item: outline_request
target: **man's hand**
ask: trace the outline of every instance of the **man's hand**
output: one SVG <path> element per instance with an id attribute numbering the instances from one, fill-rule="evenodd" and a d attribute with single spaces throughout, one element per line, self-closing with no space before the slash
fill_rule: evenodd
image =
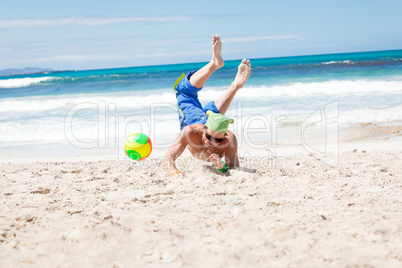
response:
<path id="1" fill-rule="evenodd" d="M 176 140 L 170 147 L 166 153 L 162 161 L 162 167 L 166 173 L 167 174 L 171 176 L 176 174 L 172 174 L 177 170 L 174 161 L 182 154 L 185 149 L 187 145 L 186 133 L 185 131 L 189 129 L 187 127 L 181 131 L 177 139 Z"/>
<path id="2" fill-rule="evenodd" d="M 214 165 L 216 169 L 222 169 L 224 167 L 224 163 L 222 163 L 222 161 L 218 154 L 211 154 L 209 158 Z"/>

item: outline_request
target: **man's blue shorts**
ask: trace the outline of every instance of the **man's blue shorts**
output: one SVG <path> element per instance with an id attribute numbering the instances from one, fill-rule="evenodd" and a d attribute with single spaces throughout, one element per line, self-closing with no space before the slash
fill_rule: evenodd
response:
<path id="1" fill-rule="evenodd" d="M 214 101 L 208 102 L 203 108 L 198 98 L 198 92 L 203 88 L 197 88 L 191 85 L 189 78 L 197 71 L 192 71 L 184 76 L 175 88 L 178 110 L 180 125 L 180 130 L 187 126 L 199 123 L 205 124 L 208 118 L 206 113 L 209 109 L 215 113 L 219 113 Z"/>

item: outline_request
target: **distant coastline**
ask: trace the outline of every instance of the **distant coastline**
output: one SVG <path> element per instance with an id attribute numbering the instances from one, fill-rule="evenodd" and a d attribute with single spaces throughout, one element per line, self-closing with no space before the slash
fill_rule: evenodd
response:
<path id="1" fill-rule="evenodd" d="M 36 74 L 51 73 L 56 72 L 58 71 L 49 68 L 45 68 L 27 67 L 29 68 L 17 69 L 8 69 L 0 70 L 0 77 L 9 76 L 23 75 L 32 74 Z"/>

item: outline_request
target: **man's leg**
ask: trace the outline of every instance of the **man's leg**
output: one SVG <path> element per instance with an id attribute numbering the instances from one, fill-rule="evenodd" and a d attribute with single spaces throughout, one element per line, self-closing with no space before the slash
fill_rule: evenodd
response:
<path id="1" fill-rule="evenodd" d="M 212 38 L 212 44 L 213 52 L 211 61 L 205 66 L 199 70 L 191 76 L 189 82 L 190 80 L 191 85 L 197 88 L 201 88 L 203 87 L 205 83 L 212 74 L 214 72 L 220 68 L 224 66 L 224 61 L 221 55 L 222 44 L 219 36 L 215 35 Z"/>
<path id="2" fill-rule="evenodd" d="M 238 72 L 234 81 L 231 85 L 229 89 L 216 101 L 215 100 L 215 104 L 218 109 L 219 113 L 223 114 L 224 115 L 228 109 L 234 97 L 239 89 L 242 88 L 248 79 L 250 75 L 251 71 L 251 65 L 249 60 L 243 59 L 241 63 L 238 68 Z"/>

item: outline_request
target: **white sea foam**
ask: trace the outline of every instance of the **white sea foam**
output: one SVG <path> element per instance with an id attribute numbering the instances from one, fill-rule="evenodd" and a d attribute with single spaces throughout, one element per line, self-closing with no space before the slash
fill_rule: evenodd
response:
<path id="1" fill-rule="evenodd" d="M 363 109 L 352 111 L 347 111 L 340 114 L 339 122 L 342 124 L 353 123 L 378 123 L 387 122 L 400 121 L 402 118 L 402 105 L 398 105 L 400 106 L 386 108 L 382 109 Z"/>
<path id="2" fill-rule="evenodd" d="M 36 85 L 42 82 L 54 79 L 60 79 L 56 77 L 44 77 L 32 78 L 26 77 L 28 78 L 20 78 L 8 79 L 0 80 L 0 88 L 18 88 L 25 87 L 29 86 Z"/>
<path id="3" fill-rule="evenodd" d="M 243 108 L 240 117 L 236 113 L 235 109 L 229 109 L 228 111 L 237 122 L 241 121 L 244 125 L 250 123 L 257 124 L 257 128 L 263 127 L 266 123 L 270 124 L 277 123 L 282 126 L 293 126 L 301 124 L 314 114 L 323 116 L 321 118 L 322 122 L 326 121 L 325 115 L 324 111 L 325 107 L 315 107 L 310 109 L 298 110 L 286 109 L 278 110 L 274 110 L 269 107 L 260 107 L 256 108 Z M 380 109 L 371 109 L 365 108 L 350 110 L 343 110 L 335 111 L 335 116 L 331 118 L 332 122 L 338 122 L 340 126 L 348 124 L 361 123 L 370 123 L 368 122 L 376 123 L 400 121 L 402 118 L 402 105 Z"/>
<path id="4" fill-rule="evenodd" d="M 0 112 L 42 112 L 50 110 L 61 109 L 67 111 L 77 105 L 86 103 L 91 104 L 97 104 L 100 102 L 104 102 L 108 105 L 113 104 L 119 109 L 141 109 L 146 107 L 148 108 L 153 104 L 161 103 L 166 104 L 175 105 L 176 101 L 174 93 L 166 93 L 146 95 L 136 95 L 130 92 L 125 95 L 119 94 L 106 94 L 102 95 L 94 94 L 77 94 L 73 95 L 29 97 L 0 99 Z"/>
<path id="5" fill-rule="evenodd" d="M 98 94 L 76 94 L 56 96 L 40 96 L 0 99 L 0 112 L 40 112 L 58 109 L 67 110 L 78 104 L 87 103 L 97 103 L 103 101 L 109 104 L 114 103 L 118 109 L 128 109 L 132 110 L 149 108 L 152 105 L 162 104 L 175 105 L 176 101 L 175 96 L 170 88 L 162 90 L 151 91 L 147 96 L 145 91 L 139 92 L 126 92 Z M 344 96 L 356 94 L 372 95 L 379 94 L 384 95 L 402 93 L 402 81 L 376 81 L 362 80 L 348 81 L 330 81 L 326 82 L 296 83 L 274 86 L 247 86 L 239 91 L 236 96 L 237 100 L 260 101 L 268 100 L 280 98 L 286 103 L 286 98 L 305 98 L 315 96 Z M 217 99 L 224 91 L 226 87 L 207 87 L 199 92 L 199 97 L 202 103 Z M 40 80 L 35 80 L 36 84 Z"/>
<path id="6" fill-rule="evenodd" d="M 350 60 L 345 60 L 343 61 L 335 61 L 323 62 L 322 64 L 326 65 L 333 64 L 349 64 L 354 63 Z"/>
<path id="7" fill-rule="evenodd" d="M 288 97 L 304 97 L 310 95 L 339 95 L 362 94 L 387 94 L 402 93 L 402 81 L 386 81 L 378 80 L 374 81 L 364 80 L 358 80 L 354 81 L 350 80 L 343 81 L 333 80 L 335 81 L 303 83 L 299 82 L 286 85 L 272 86 L 273 87 L 265 86 L 248 86 L 238 92 L 235 98 L 261 100 L 265 98 Z M 199 93 L 201 99 L 205 99 L 210 96 L 216 96 L 217 92 L 207 88 Z"/>
<path id="8" fill-rule="evenodd" d="M 40 96 L 0 99 L 0 113 L 3 113 L 2 117 L 9 113 L 16 114 L 29 112 L 32 113 L 52 112 L 61 114 L 78 105 L 87 103 L 92 104 L 106 103 L 106 105 L 113 104 L 118 111 L 138 111 L 149 112 L 151 106 L 155 107 L 160 106 L 175 107 L 176 103 L 175 96 L 170 89 L 151 91 L 147 96 L 144 92 L 126 92 L 98 94 L 78 94 L 55 96 Z M 366 96 L 370 94 L 372 96 L 402 93 L 402 81 L 373 81 L 360 80 L 356 81 L 339 81 L 304 83 L 297 83 L 286 85 L 268 87 L 266 86 L 251 86 L 243 88 L 237 93 L 235 101 L 239 100 L 264 102 L 267 101 L 266 105 L 262 105 L 261 109 L 265 109 L 265 107 L 274 107 L 271 101 L 275 98 L 282 103 L 290 104 L 288 98 L 294 99 L 297 98 L 297 106 L 312 102 L 310 98 L 318 96 L 327 96 L 331 98 L 338 96 L 344 96 L 364 94 Z M 199 97 L 202 103 L 217 99 L 224 92 L 225 87 L 211 87 L 203 90 L 199 93 Z"/>
<path id="9" fill-rule="evenodd" d="M 5 144 L 10 146 L 26 144 L 59 143 L 71 144 L 78 147 L 90 143 L 102 143 L 101 139 L 106 140 L 108 145 L 112 144 L 116 144 L 127 136 L 132 133 L 139 132 L 147 133 L 153 138 L 158 139 L 156 144 L 161 145 L 171 143 L 175 138 L 179 132 L 179 123 L 176 115 L 164 118 L 164 120 L 154 120 L 150 121 L 149 118 L 133 115 L 127 120 L 119 120 L 123 118 L 106 117 L 99 120 L 96 113 L 90 118 L 75 117 L 71 121 L 58 117 L 44 117 L 35 119 L 1 122 L 0 125 L 0 147 Z"/>
<path id="10" fill-rule="evenodd" d="M 127 117 L 133 115 L 142 120 L 149 121 L 140 126 L 135 122 L 130 122 L 125 131 L 134 132 L 143 127 L 143 131 L 150 134 L 159 143 L 164 140 L 170 142 L 177 135 L 179 128 L 177 116 L 175 96 L 170 88 L 158 90 L 137 92 L 133 91 L 113 93 L 79 94 L 56 96 L 40 96 L 0 99 L 0 143 L 12 144 L 16 143 L 23 144 L 61 142 L 67 143 L 66 135 L 65 118 L 70 109 L 81 104 L 89 104 L 101 108 L 102 103 L 106 109 L 107 116 L 116 117 L 121 116 Z M 236 120 L 236 127 L 244 128 L 247 121 L 254 116 L 263 116 L 270 120 L 274 117 L 285 116 L 280 122 L 279 127 L 294 127 L 299 125 L 318 109 L 315 105 L 321 105 L 323 100 L 333 101 L 339 95 L 346 96 L 363 94 L 370 95 L 373 100 L 376 96 L 389 94 L 389 98 L 395 98 L 394 94 L 402 94 L 402 81 L 373 81 L 360 80 L 356 81 L 339 81 L 308 83 L 298 83 L 276 86 L 245 87 L 239 91 L 233 104 L 227 113 Z M 341 126 L 350 123 L 383 122 L 390 122 L 402 119 L 402 105 L 381 109 L 369 109 L 363 105 L 350 105 L 351 99 L 347 105 L 341 105 L 337 120 Z M 98 111 L 88 110 L 84 113 L 77 113 L 73 121 L 72 131 L 77 138 L 82 141 L 97 139 L 99 135 L 99 116 Z M 217 99 L 224 91 L 226 87 L 207 87 L 199 93 L 203 105 L 208 101 Z M 249 102 L 241 107 L 241 113 L 237 112 L 237 102 L 245 100 Z M 151 106 L 156 107 L 154 118 L 150 114 Z M 126 133 L 119 132 L 118 139 L 122 139 Z M 116 109 L 107 109 L 113 103 Z M 263 121 L 254 121 L 254 124 L 263 124 Z"/>
<path id="11" fill-rule="evenodd" d="M 66 123 L 65 118 L 48 116 L 47 117 L 31 118 L 28 120 L 21 119 L 4 121 L 0 123 L 0 141 L 9 145 L 16 144 L 34 144 L 58 142 L 65 143 L 72 143 L 68 139 L 66 133 L 72 133 L 79 144 L 92 141 L 100 142 L 99 138 L 103 137 L 107 139 L 109 144 L 122 139 L 129 134 L 140 131 L 149 134 L 158 146 L 163 146 L 172 142 L 179 132 L 179 123 L 176 113 L 165 114 L 165 113 L 158 114 L 154 117 L 144 116 L 138 116 L 134 114 L 116 114 L 108 115 L 104 118 L 99 119 L 97 112 L 93 112 L 89 117 L 82 117 L 78 116 L 72 119 L 72 124 Z M 286 131 L 287 128 L 300 128 L 304 121 L 308 120 L 311 115 L 316 112 L 320 115 L 319 109 L 293 111 L 288 110 L 274 111 L 268 109 L 254 108 L 244 108 L 241 115 L 237 115 L 232 108 L 228 112 L 235 120 L 235 124 L 231 126 L 232 131 L 238 131 L 247 128 L 268 128 L 276 123 L 279 130 Z M 338 122 L 340 128 L 346 127 L 350 123 L 378 123 L 398 121 L 402 118 L 402 105 L 383 109 L 360 109 L 346 111 L 340 110 L 338 116 L 331 119 L 331 123 Z M 124 115 L 126 119 L 130 116 L 134 120 L 119 121 L 118 115 Z M 325 124 L 325 118 L 322 118 L 322 123 Z"/>

